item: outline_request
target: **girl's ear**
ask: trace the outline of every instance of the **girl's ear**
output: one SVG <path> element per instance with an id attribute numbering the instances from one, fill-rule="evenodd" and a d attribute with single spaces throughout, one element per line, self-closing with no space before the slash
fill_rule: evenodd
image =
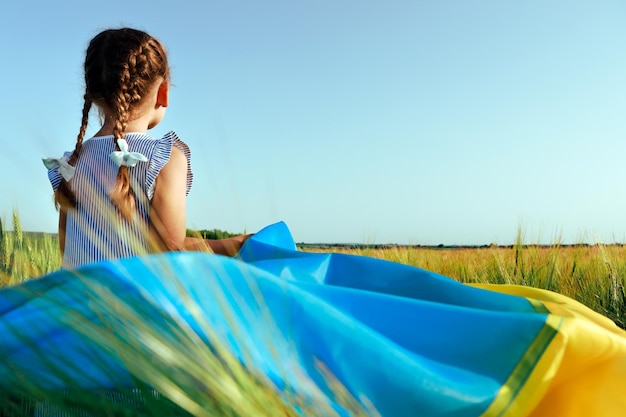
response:
<path id="1" fill-rule="evenodd" d="M 158 106 L 164 107 L 168 107 L 169 99 L 169 84 L 167 81 L 163 81 L 158 87 L 156 104 Z"/>

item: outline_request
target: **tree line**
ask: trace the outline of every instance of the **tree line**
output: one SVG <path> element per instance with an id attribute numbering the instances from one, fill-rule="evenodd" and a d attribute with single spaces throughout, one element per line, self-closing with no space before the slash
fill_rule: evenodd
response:
<path id="1" fill-rule="evenodd" d="M 190 237 L 200 237 L 204 239 L 208 239 L 215 240 L 228 238 L 239 235 L 238 233 L 233 233 L 219 229 L 201 230 L 195 230 L 187 229 L 186 235 Z"/>

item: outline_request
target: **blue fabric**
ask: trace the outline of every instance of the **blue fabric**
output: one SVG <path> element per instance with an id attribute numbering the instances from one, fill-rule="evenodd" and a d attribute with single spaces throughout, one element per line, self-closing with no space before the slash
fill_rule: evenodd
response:
<path id="1" fill-rule="evenodd" d="M 218 340 L 251 368 L 267 376 L 280 388 L 288 387 L 307 397 L 311 391 L 311 380 L 325 394 L 326 400 L 341 410 L 318 367 L 320 361 L 356 399 L 365 399 L 383 416 L 479 416 L 488 408 L 511 375 L 525 362 L 529 373 L 538 356 L 527 352 L 545 326 L 547 314 L 526 299 L 466 286 L 440 275 L 405 265 L 353 255 L 298 252 L 285 223 L 275 223 L 249 238 L 236 259 L 201 253 L 170 253 L 96 263 L 71 271 L 63 270 L 0 292 L 0 388 L 10 390 L 29 380 L 48 390 L 66 388 L 69 374 L 83 388 L 110 388 L 133 385 L 132 374 L 115 353 L 104 349 L 76 328 L 84 318 L 120 332 L 130 332 L 121 318 L 110 315 L 108 296 L 142 308 L 144 315 L 155 318 L 149 324 L 165 335 L 176 325 L 184 322 L 209 343 L 214 343 L 205 332 L 208 324 Z M 188 307 L 195 303 L 200 315 Z M 65 379 L 56 377 L 62 369 Z"/>

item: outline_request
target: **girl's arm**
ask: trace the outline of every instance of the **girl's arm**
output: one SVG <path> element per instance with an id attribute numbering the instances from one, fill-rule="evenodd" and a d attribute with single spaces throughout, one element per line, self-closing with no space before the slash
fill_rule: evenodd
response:
<path id="1" fill-rule="evenodd" d="M 242 244 L 251 235 L 243 235 L 221 240 L 207 240 L 199 238 L 186 237 L 186 203 L 187 159 L 179 148 L 173 147 L 170 159 L 157 176 L 153 198 L 151 204 L 150 218 L 153 236 L 159 248 L 166 251 L 183 250 L 209 251 L 222 255 L 233 256 L 238 252 Z"/>
<path id="2" fill-rule="evenodd" d="M 229 256 L 233 256 L 238 253 L 242 245 L 251 235 L 240 235 L 229 238 L 217 240 L 205 239 L 193 237 L 187 237 L 185 240 L 185 250 L 207 251 L 207 249 L 214 253 Z"/>
<path id="3" fill-rule="evenodd" d="M 157 175 L 150 211 L 150 219 L 152 234 L 159 249 L 167 251 L 180 250 L 184 248 L 186 229 L 186 195 L 187 161 L 182 151 L 176 147 L 172 147 L 170 159 Z"/>
<path id="4" fill-rule="evenodd" d="M 63 259 L 64 253 L 66 229 L 67 212 L 61 208 L 59 210 L 59 216 L 58 233 L 61 256 Z"/>

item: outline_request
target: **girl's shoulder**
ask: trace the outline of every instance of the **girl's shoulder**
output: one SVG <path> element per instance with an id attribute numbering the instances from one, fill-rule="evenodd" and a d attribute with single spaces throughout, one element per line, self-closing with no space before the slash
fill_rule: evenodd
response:
<path id="1" fill-rule="evenodd" d="M 174 131 L 170 131 L 158 139 L 146 133 L 130 133 L 126 134 L 126 139 L 130 146 L 131 143 L 144 144 L 159 147 L 168 147 L 175 146 L 183 150 L 186 155 L 191 153 L 190 152 L 188 145 L 180 139 Z"/>
<path id="2" fill-rule="evenodd" d="M 168 144 L 177 148 L 181 150 L 189 161 L 191 157 L 191 152 L 187 144 L 180 139 L 174 131 L 170 131 L 164 135 L 159 141 Z"/>
<path id="3" fill-rule="evenodd" d="M 129 151 L 140 152 L 145 149 L 153 158 L 159 159 L 164 164 L 169 161 L 173 148 L 179 149 L 185 156 L 189 166 L 191 161 L 191 152 L 187 144 L 180 139 L 174 131 L 170 131 L 160 138 L 156 139 L 146 134 L 141 134 L 135 135 L 133 134 L 127 135 L 127 141 L 129 145 Z"/>
<path id="4" fill-rule="evenodd" d="M 191 167 L 191 153 L 187 144 L 181 140 L 174 131 L 170 131 L 162 137 L 158 139 L 150 138 L 147 134 L 144 138 L 137 137 L 137 144 L 151 144 L 153 148 L 150 159 L 150 163 L 148 172 L 147 191 L 149 198 L 152 198 L 156 178 L 162 169 L 169 161 L 174 148 L 179 149 L 184 155 L 187 161 L 187 194 L 190 191 L 193 180 L 193 175 Z M 129 150 L 138 152 L 142 152 L 133 148 L 133 143 L 129 142 Z M 147 140 L 151 140 L 151 142 L 144 142 Z"/>

